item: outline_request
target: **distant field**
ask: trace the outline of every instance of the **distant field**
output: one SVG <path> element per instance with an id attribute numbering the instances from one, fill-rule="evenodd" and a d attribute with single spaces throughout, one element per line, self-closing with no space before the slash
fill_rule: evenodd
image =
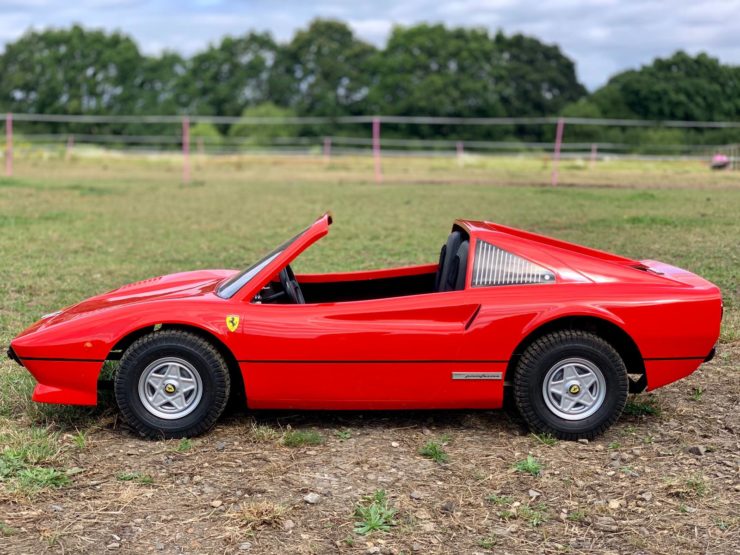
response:
<path id="1" fill-rule="evenodd" d="M 386 488 L 400 511 L 401 524 L 380 537 L 394 554 L 419 544 L 426 553 L 460 544 L 460 552 L 485 551 L 496 544 L 517 553 L 529 550 L 584 552 L 596 550 L 670 552 L 674 540 L 685 551 L 729 552 L 738 547 L 737 497 L 737 380 L 740 333 L 740 172 L 713 173 L 698 163 L 602 162 L 593 167 L 577 161 L 561 162 L 561 188 L 549 188 L 550 167 L 546 159 L 466 159 L 462 168 L 452 159 L 386 159 L 384 184 L 374 184 L 371 159 L 223 158 L 193 159 L 193 183 L 182 185 L 179 158 L 76 158 L 69 162 L 39 157 L 16 160 L 16 177 L 0 181 L 0 347 L 43 314 L 128 282 L 180 270 L 243 267 L 327 210 L 334 211 L 333 232 L 299 259 L 298 271 L 348 270 L 435 261 L 454 217 L 488 219 L 634 257 L 658 259 L 698 273 L 721 286 L 726 304 L 720 358 L 690 379 L 634 401 L 639 409 L 592 445 L 545 445 L 524 435 L 503 415 L 471 414 L 367 417 L 327 415 L 235 417 L 189 447 L 141 442 L 118 427 L 109 406 L 93 412 L 34 406 L 29 400 L 33 380 L 9 361 L 0 361 L 0 542 L 17 550 L 94 551 L 114 542 L 139 552 L 163 544 L 162 552 L 204 550 L 237 551 L 243 542 L 252 542 L 252 552 L 299 548 L 307 553 L 368 548 L 365 538 L 352 533 L 353 509 L 363 494 Z M 279 443 L 287 425 L 320 430 L 327 443 L 293 451 Z M 504 487 L 495 477 L 514 476 L 511 465 L 531 451 L 548 469 L 540 481 L 517 478 Z M 166 509 L 154 499 L 178 491 L 188 523 L 145 520 L 149 510 Z M 450 434 L 451 463 L 428 466 L 415 445 Z M 264 499 L 287 512 L 253 525 L 244 525 L 243 505 Z M 339 492 L 307 480 L 317 471 L 342 476 L 350 467 L 363 470 Z M 628 510 L 647 489 L 661 505 L 650 522 L 637 523 Z M 230 484 L 222 469 L 235 469 L 235 457 L 260 476 L 258 492 L 249 494 L 250 477 Z M 301 496 L 322 486 L 333 492 L 334 498 L 308 511 Z M 585 482 L 572 507 L 558 495 L 567 474 L 569 485 Z M 424 487 L 424 474 L 439 483 L 438 494 L 425 490 L 422 501 L 408 501 L 410 492 Z M 699 463 L 684 450 L 695 441 L 713 448 Z M 500 517 L 516 500 L 531 508 L 529 516 Z M 610 452 L 625 455 L 609 483 Z M 74 517 L 81 510 L 90 520 L 84 531 L 74 528 Z M 615 518 L 621 534 L 611 536 L 601 518 Z M 457 517 L 438 507 L 451 498 L 461 510 Z M 397 438 L 405 455 L 388 453 L 389 437 Z M 650 484 L 667 476 L 676 480 L 655 490 Z M 146 473 L 150 480 L 119 477 L 130 472 Z M 544 521 L 533 525 L 531 511 L 542 511 Z M 590 540 L 586 545 L 568 543 L 576 535 Z M 500 503 L 484 500 L 491 495 L 510 498 Z M 218 496 L 227 512 L 209 505 Z M 286 518 L 298 526 L 295 531 L 283 529 Z M 363 449 L 376 463 L 358 460 Z M 290 484 L 279 481 L 292 472 L 298 473 Z M 394 478 L 380 484 L 370 474 Z M 405 482 L 399 468 L 418 481 Z M 212 490 L 190 495 L 207 483 Z M 608 505 L 614 495 L 626 503 Z M 526 492 L 536 489 L 537 504 Z M 224 441 L 226 452 L 213 446 Z M 626 467 L 640 476 L 632 480 Z"/>
<path id="2" fill-rule="evenodd" d="M 382 164 L 385 180 L 394 183 L 442 184 L 549 185 L 551 177 L 551 152 L 542 152 L 540 156 L 533 154 L 525 156 L 487 156 L 465 155 L 459 160 L 453 156 L 431 157 L 397 157 L 384 154 Z M 263 181 L 365 183 L 374 181 L 374 162 L 370 156 L 334 156 L 329 161 L 320 156 L 274 156 L 248 155 L 202 156 L 195 154 L 192 158 L 194 180 L 233 180 L 256 179 Z M 740 171 L 710 171 L 707 161 L 691 160 L 659 161 L 606 159 L 592 163 L 585 159 L 563 159 L 559 165 L 560 184 L 566 186 L 679 188 L 688 187 L 740 187 Z M 17 174 L 26 177 L 84 179 L 123 177 L 127 180 L 177 180 L 181 174 L 181 157 L 178 153 L 134 156 L 79 146 L 69 161 L 65 162 L 63 151 L 20 151 L 16 166 Z"/>

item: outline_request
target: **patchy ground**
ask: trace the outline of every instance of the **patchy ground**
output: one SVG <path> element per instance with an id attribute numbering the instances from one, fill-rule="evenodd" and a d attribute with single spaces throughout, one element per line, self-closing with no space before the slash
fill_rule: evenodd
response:
<path id="1" fill-rule="evenodd" d="M 688 379 L 654 393 L 631 398 L 628 413 L 606 436 L 589 443 L 555 442 L 528 434 L 508 412 L 324 413 L 267 413 L 231 415 L 209 436 L 189 441 L 151 442 L 139 440 L 117 425 L 114 415 L 101 420 L 101 428 L 88 432 L 83 440 L 66 433 L 61 456 L 71 474 L 69 486 L 29 496 L 4 492 L 0 498 L 0 516 L 3 522 L 2 551 L 15 553 L 62 552 L 249 553 L 449 553 L 529 553 L 736 553 L 740 547 L 738 528 L 740 494 L 738 346 L 724 348 L 716 360 Z M 388 530 L 362 535 L 354 530 L 362 521 L 354 512 L 379 490 L 385 490 L 391 514 Z M 419 454 L 429 442 L 440 463 Z"/>
<path id="2" fill-rule="evenodd" d="M 566 443 L 528 434 L 512 412 L 312 413 L 231 413 L 207 436 L 184 441 L 154 442 L 140 440 L 120 425 L 110 402 L 93 411 L 39 406 L 30 402 L 30 375 L 7 360 L 0 361 L 0 553 L 487 553 L 740 553 L 740 406 L 740 248 L 740 178 L 734 174 L 713 175 L 699 166 L 647 168 L 619 164 L 613 171 L 564 165 L 563 181 L 576 185 L 589 181 L 606 187 L 547 188 L 516 183 L 545 183 L 550 173 L 545 163 L 519 167 L 516 161 L 489 161 L 461 169 L 447 161 L 398 162 L 382 187 L 365 182 L 368 163 L 353 172 L 349 162 L 309 163 L 297 171 L 293 161 L 195 161 L 196 184 L 180 186 L 178 163 L 104 161 L 102 165 L 19 160 L 17 179 L 0 179 L 0 346 L 44 313 L 130 281 L 187 269 L 243 266 L 329 208 L 336 212 L 332 235 L 300 257 L 300 271 L 356 269 L 434 261 L 454 216 L 489 218 L 639 258 L 655 258 L 693 270 L 721 286 L 726 304 L 718 357 L 689 378 L 658 391 L 629 399 L 628 412 L 606 435 L 591 443 Z M 465 187 L 428 184 L 459 179 L 481 184 Z"/>

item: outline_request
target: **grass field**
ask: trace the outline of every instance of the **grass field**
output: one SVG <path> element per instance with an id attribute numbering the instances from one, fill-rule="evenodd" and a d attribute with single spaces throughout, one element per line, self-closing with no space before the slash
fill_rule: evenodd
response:
<path id="1" fill-rule="evenodd" d="M 131 281 L 188 269 L 243 267 L 330 208 L 336 217 L 331 234 L 299 259 L 297 271 L 349 270 L 434 261 L 455 217 L 484 218 L 635 257 L 657 259 L 692 270 L 722 287 L 726 307 L 719 358 L 689 379 L 631 401 L 631 412 L 603 438 L 588 445 L 558 443 L 524 434 L 519 423 L 506 413 L 320 414 L 231 415 L 208 437 L 177 443 L 140 442 L 119 426 L 109 402 L 94 411 L 37 406 L 30 402 L 31 377 L 7 360 L 0 362 L 0 552 L 76 551 L 125 550 L 132 552 L 369 552 L 426 552 L 507 550 L 511 552 L 676 552 L 731 552 L 738 548 L 738 377 L 740 344 L 740 172 L 714 174 L 696 163 L 604 163 L 593 169 L 576 162 L 563 162 L 559 189 L 548 188 L 550 166 L 543 160 L 468 160 L 462 169 L 452 160 L 388 160 L 384 184 L 373 184 L 370 161 L 266 158 L 195 160 L 193 183 L 182 186 L 178 159 L 76 159 L 69 163 L 38 158 L 16 161 L 16 178 L 0 178 L 0 346 L 43 314 Z M 375 532 L 360 533 L 356 522 L 387 515 Z M 313 506 L 302 499 L 309 492 L 318 492 L 321 502 Z M 528 453 L 542 469 L 527 472 Z"/>

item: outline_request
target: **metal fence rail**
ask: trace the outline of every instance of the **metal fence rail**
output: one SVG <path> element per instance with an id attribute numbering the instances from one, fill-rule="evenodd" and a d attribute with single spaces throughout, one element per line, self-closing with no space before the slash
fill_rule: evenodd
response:
<path id="1" fill-rule="evenodd" d="M 731 169 L 740 168 L 740 149 L 737 144 L 630 143 L 607 140 L 567 141 L 567 129 L 583 126 L 609 128 L 739 130 L 736 136 L 740 141 L 740 121 L 701 122 L 559 117 L 468 118 L 454 117 L 387 116 L 297 117 L 243 117 L 188 115 L 139 115 L 117 114 L 85 115 L 61 114 L 9 114 L 5 115 L 3 155 L 6 175 L 12 175 L 14 152 L 45 150 L 63 151 L 68 158 L 75 149 L 90 147 L 136 152 L 181 152 L 183 161 L 183 181 L 190 180 L 190 151 L 199 154 L 271 154 L 320 156 L 363 155 L 373 156 L 375 179 L 382 182 L 382 156 L 456 157 L 462 161 L 469 155 L 497 155 L 548 156 L 552 162 L 551 184 L 556 185 L 558 180 L 558 161 L 562 158 L 584 158 L 593 163 L 606 158 L 626 158 L 636 160 L 709 160 L 718 153 L 727 157 Z M 465 128 L 524 126 L 533 129 L 554 131 L 552 141 L 510 140 L 486 140 L 465 135 Z M 210 124 L 224 127 L 237 125 L 256 129 L 252 136 L 198 135 L 196 124 Z M 450 134 L 452 128 L 456 136 L 441 138 L 414 138 L 406 136 L 409 126 L 446 126 L 445 133 Z M 278 125 L 295 126 L 294 136 L 268 135 Z M 326 134 L 312 125 L 342 132 Z M 380 132 L 384 125 L 389 128 L 383 137 Z M 135 126 L 135 132 L 127 132 L 126 126 Z"/>

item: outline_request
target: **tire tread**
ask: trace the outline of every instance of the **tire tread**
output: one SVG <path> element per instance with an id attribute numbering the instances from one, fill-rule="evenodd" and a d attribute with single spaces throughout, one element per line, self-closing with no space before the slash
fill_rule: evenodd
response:
<path id="1" fill-rule="evenodd" d="M 616 350 L 605 340 L 599 336 L 583 330 L 559 330 L 543 336 L 534 341 L 525 351 L 518 362 L 515 372 L 514 383 L 514 394 L 517 407 L 520 413 L 531 429 L 539 433 L 547 433 L 563 440 L 593 439 L 603 433 L 619 419 L 626 403 L 628 387 L 628 380 L 627 371 L 622 359 Z M 554 348 L 574 343 L 586 344 L 597 350 L 611 362 L 617 370 L 617 386 L 623 394 L 618 407 L 608 418 L 597 427 L 587 431 L 573 432 L 568 432 L 556 429 L 543 420 L 537 413 L 532 403 L 528 389 L 530 374 L 536 371 L 538 360 Z"/>
<path id="2" fill-rule="evenodd" d="M 230 387 L 230 374 L 225 361 L 216 348 L 208 341 L 199 335 L 183 330 L 170 330 L 166 329 L 149 333 L 135 341 L 125 352 L 121 358 L 119 367 L 114 380 L 115 397 L 122 417 L 139 435 L 152 439 L 193 437 L 204 433 L 211 429 L 224 410 L 229 399 Z M 123 383 L 129 368 L 140 357 L 153 347 L 175 344 L 194 351 L 206 360 L 211 368 L 215 370 L 213 377 L 216 383 L 213 409 L 208 411 L 205 418 L 184 430 L 167 432 L 153 428 L 140 420 L 133 411 Z"/>

